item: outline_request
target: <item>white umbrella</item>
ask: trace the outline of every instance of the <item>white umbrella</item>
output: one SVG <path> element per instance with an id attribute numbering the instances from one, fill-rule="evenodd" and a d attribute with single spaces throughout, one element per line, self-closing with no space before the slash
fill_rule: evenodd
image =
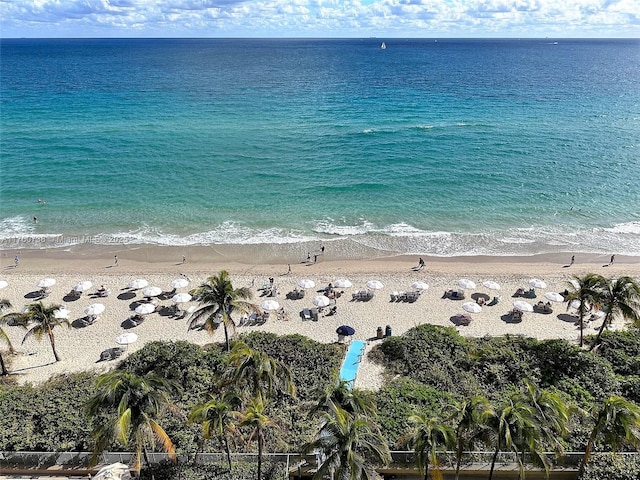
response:
<path id="1" fill-rule="evenodd" d="M 145 288 L 142 292 L 143 296 L 148 297 L 154 297 L 159 295 L 162 293 L 162 289 L 159 287 L 152 286 L 152 287 Z"/>
<path id="2" fill-rule="evenodd" d="M 116 343 L 126 345 L 133 343 L 137 340 L 138 336 L 138 335 L 132 332 L 128 332 L 118 335 L 116 338 Z"/>
<path id="3" fill-rule="evenodd" d="M 172 298 L 173 303 L 179 304 L 180 303 L 186 303 L 190 301 L 191 301 L 192 297 L 190 294 L 186 293 L 179 293 L 175 295 Z"/>
<path id="4" fill-rule="evenodd" d="M 120 463 L 115 463 L 101 468 L 93 478 L 95 480 L 131 480 L 130 470 L 128 466 L 124 464 Z"/>
<path id="5" fill-rule="evenodd" d="M 106 308 L 104 304 L 98 303 L 97 303 L 89 305 L 84 311 L 86 315 L 98 315 L 104 312 Z"/>
<path id="6" fill-rule="evenodd" d="M 8 286 L 8 282 L 3 280 L 0 280 L 0 289 L 6 288 Z"/>
<path id="7" fill-rule="evenodd" d="M 144 288 L 148 285 L 148 281 L 144 279 L 136 279 L 129 283 L 128 288 L 136 290 Z"/>
<path id="8" fill-rule="evenodd" d="M 462 308 L 466 311 L 470 313 L 480 313 L 482 310 L 481 306 L 474 302 L 467 302 L 462 305 Z"/>
<path id="9" fill-rule="evenodd" d="M 68 319 L 69 315 L 69 311 L 63 306 L 61 306 L 61 307 L 53 312 L 54 318 L 59 319 Z"/>
<path id="10" fill-rule="evenodd" d="M 186 310 L 186 312 L 190 314 L 194 312 L 197 308 L 197 306 L 195 305 L 190 305 Z"/>
<path id="11" fill-rule="evenodd" d="M 171 281 L 170 286 L 173 288 L 182 288 L 186 287 L 189 283 L 188 279 L 183 278 L 179 278 Z"/>
<path id="12" fill-rule="evenodd" d="M 347 279 L 337 279 L 333 284 L 335 287 L 340 288 L 349 288 L 352 286 L 352 282 Z"/>
<path id="13" fill-rule="evenodd" d="M 135 313 L 142 315 L 146 315 L 151 313 L 154 312 L 156 307 L 153 304 L 149 303 L 139 304 L 135 309 Z"/>
<path id="14" fill-rule="evenodd" d="M 561 294 L 554 292 L 545 292 L 545 297 L 549 300 L 553 302 L 564 302 L 564 298 Z"/>
<path id="15" fill-rule="evenodd" d="M 371 280 L 366 283 L 366 286 L 368 289 L 377 290 L 384 288 L 384 286 L 380 281 L 376 280 Z"/>
<path id="16" fill-rule="evenodd" d="M 483 286 L 491 290 L 500 290 L 501 288 L 499 284 L 494 281 L 485 281 L 484 283 L 483 281 Z"/>
<path id="17" fill-rule="evenodd" d="M 575 299 L 571 301 L 569 305 L 571 308 L 576 309 L 576 310 L 580 308 L 580 301 L 579 299 Z M 586 311 L 590 309 L 591 307 L 590 303 L 589 302 L 585 302 L 584 306 L 585 310 Z"/>
<path id="18" fill-rule="evenodd" d="M 261 303 L 261 308 L 266 311 L 275 311 L 279 309 L 280 308 L 280 304 L 275 300 L 266 300 Z"/>
<path id="19" fill-rule="evenodd" d="M 53 286 L 56 282 L 56 280 L 52 278 L 45 278 L 41 280 L 40 280 L 37 285 L 40 288 L 48 288 Z"/>
<path id="20" fill-rule="evenodd" d="M 530 304 L 526 302 L 522 301 L 516 301 L 514 302 L 513 303 L 513 307 L 517 310 L 521 311 L 522 312 L 533 312 L 533 306 Z"/>
<path id="21" fill-rule="evenodd" d="M 415 281 L 411 286 L 413 289 L 421 291 L 427 290 L 429 287 L 430 286 L 426 283 L 422 281 Z"/>
<path id="22" fill-rule="evenodd" d="M 579 289 L 580 287 L 580 285 L 578 281 L 574 279 L 570 279 L 569 281 L 571 284 L 575 289 Z"/>
<path id="23" fill-rule="evenodd" d="M 542 280 L 535 278 L 534 278 L 529 281 L 529 285 L 533 288 L 538 288 L 543 289 L 547 288 L 547 283 Z"/>
<path id="24" fill-rule="evenodd" d="M 92 282 L 88 281 L 83 281 L 73 286 L 73 290 L 77 292 L 84 292 L 88 290 L 92 287 Z"/>
<path id="25" fill-rule="evenodd" d="M 327 297 L 323 295 L 318 295 L 320 296 L 316 296 L 313 300 L 313 304 L 316 306 L 320 307 L 324 307 L 328 306 L 331 302 L 331 300 Z"/>
<path id="26" fill-rule="evenodd" d="M 463 278 L 458 281 L 458 286 L 463 289 L 475 289 L 476 285 L 473 281 L 466 279 Z"/>
<path id="27" fill-rule="evenodd" d="M 313 280 L 309 279 L 300 279 L 297 283 L 297 285 L 301 288 L 306 289 L 315 287 L 315 283 Z"/>

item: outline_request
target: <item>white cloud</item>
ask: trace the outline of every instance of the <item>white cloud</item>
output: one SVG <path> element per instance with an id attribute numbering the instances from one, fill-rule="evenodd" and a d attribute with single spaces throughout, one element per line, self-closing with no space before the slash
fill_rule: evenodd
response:
<path id="1" fill-rule="evenodd" d="M 270 36 L 360 37 L 371 36 L 421 37 L 444 36 L 462 37 L 477 36 L 546 36 L 550 34 L 573 36 L 640 36 L 640 3 L 636 0 L 292 0 L 24 0 L 0 1 L 0 13 L 3 36 Z"/>

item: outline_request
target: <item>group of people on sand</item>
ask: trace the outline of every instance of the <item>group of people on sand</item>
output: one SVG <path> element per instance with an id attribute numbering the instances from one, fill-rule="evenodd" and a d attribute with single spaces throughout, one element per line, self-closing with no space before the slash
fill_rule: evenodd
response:
<path id="1" fill-rule="evenodd" d="M 322 244 L 318 252 L 313 254 L 313 264 L 317 263 L 317 258 L 318 260 L 319 255 L 323 255 L 325 251 L 325 246 L 323 245 Z M 309 251 L 307 254 L 306 263 L 311 263 L 311 254 Z"/>

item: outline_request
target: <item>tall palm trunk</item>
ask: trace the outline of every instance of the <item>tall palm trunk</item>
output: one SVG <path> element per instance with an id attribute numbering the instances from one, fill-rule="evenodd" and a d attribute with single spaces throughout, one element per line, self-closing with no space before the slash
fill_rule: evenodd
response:
<path id="1" fill-rule="evenodd" d="M 224 435 L 224 446 L 226 454 L 229 469 L 230 473 L 232 469 L 232 464 L 230 455 L 230 451 L 228 441 L 227 435 L 225 433 Z"/>
<path id="2" fill-rule="evenodd" d="M 590 436 L 588 442 L 586 446 L 584 455 L 578 471 L 578 478 L 582 478 L 586 465 L 589 460 L 597 434 L 596 428 Z"/>
<path id="3" fill-rule="evenodd" d="M 455 480 L 459 480 L 460 471 L 462 455 L 463 451 L 463 446 L 462 441 L 460 437 L 460 432 L 457 432 L 457 437 L 458 439 L 456 449 L 456 467 Z"/>
<path id="4" fill-rule="evenodd" d="M 262 432 L 260 428 L 258 426 L 258 433 L 257 431 L 258 441 L 258 467 L 257 478 L 258 480 L 262 480 L 262 455 L 263 443 Z"/>
<path id="5" fill-rule="evenodd" d="M 428 480 L 429 468 L 429 462 L 428 459 L 425 463 L 425 467 L 424 480 Z"/>
<path id="6" fill-rule="evenodd" d="M 9 375 L 9 372 L 6 367 L 3 359 L 1 353 L 0 355 L 0 371 L 1 369 L 0 375 L 5 376 Z"/>
<path id="7" fill-rule="evenodd" d="M 498 443 L 494 452 L 492 459 L 489 475 L 488 480 L 492 480 L 493 476 L 494 469 L 500 449 L 500 445 L 501 443 L 499 440 Z"/>
<path id="8" fill-rule="evenodd" d="M 49 328 L 47 333 L 49 337 L 52 349 L 54 356 L 56 362 L 60 361 L 60 359 L 57 353 L 55 346 L 55 339 L 51 328 Z"/>
<path id="9" fill-rule="evenodd" d="M 599 343 L 600 338 L 603 333 L 604 330 L 611 320 L 612 318 L 612 314 L 611 309 L 609 309 L 606 314 L 602 324 L 594 341 L 591 346 L 590 345 L 589 351 L 593 350 Z"/>
<path id="10" fill-rule="evenodd" d="M 580 308 L 580 313 L 579 320 L 580 330 L 579 345 L 582 349 L 583 345 L 583 340 L 584 320 L 584 313 L 582 308 Z"/>
<path id="11" fill-rule="evenodd" d="M 149 468 L 152 480 L 155 480 L 155 477 L 153 472 L 153 468 L 149 459 L 147 449 L 145 445 L 143 448 L 143 454 L 146 466 Z"/>

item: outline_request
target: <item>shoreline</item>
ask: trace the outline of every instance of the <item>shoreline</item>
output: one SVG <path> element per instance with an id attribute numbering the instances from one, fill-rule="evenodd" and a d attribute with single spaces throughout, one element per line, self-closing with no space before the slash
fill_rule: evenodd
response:
<path id="1" fill-rule="evenodd" d="M 31 301 L 30 294 L 38 289 L 36 285 L 44 276 L 57 279 L 45 304 L 66 304 L 72 328 L 57 327 L 55 331 L 56 347 L 62 360 L 55 364 L 49 342 L 29 339 L 23 344 L 24 328 L 4 326 L 18 353 L 12 357 L 11 371 L 16 374 L 19 383 L 42 383 L 53 375 L 88 370 L 104 371 L 115 366 L 116 361 L 98 362 L 101 352 L 117 346 L 114 339 L 124 331 L 137 333 L 138 341 L 127 348 L 128 353 L 134 352 L 148 342 L 185 340 L 199 345 L 225 341 L 221 328 L 213 336 L 202 330 L 187 330 L 188 319 L 177 319 L 157 313 L 150 314 L 141 325 L 131 328 L 126 323 L 142 294 L 138 291 L 132 296 L 125 287 L 134 279 L 142 278 L 166 291 L 173 279 L 186 275 L 192 282 L 180 291 L 188 291 L 225 268 L 229 273 L 234 287 L 250 287 L 257 305 L 264 301 L 260 288 L 273 276 L 279 291 L 276 299 L 285 310 L 288 321 L 278 320 L 273 313 L 265 324 L 238 327 L 238 333 L 261 331 L 283 335 L 300 334 L 322 343 L 337 342 L 336 328 L 341 325 L 352 325 L 356 331 L 354 338 L 369 341 L 367 352 L 374 346 L 377 327 L 389 325 L 397 336 L 422 323 L 453 327 L 462 335 L 473 337 L 519 335 L 541 339 L 560 338 L 574 343 L 580 334 L 565 304 L 554 304 L 554 314 L 527 313 L 521 323 L 508 323 L 503 317 L 512 308 L 512 294 L 534 277 L 546 281 L 549 287 L 538 291 L 538 300 L 545 300 L 544 292 L 562 292 L 572 275 L 599 273 L 607 277 L 640 276 L 640 257 L 617 256 L 614 264 L 608 267 L 609 256 L 576 254 L 576 264 L 568 266 L 571 255 L 543 255 L 527 257 L 424 257 L 426 268 L 417 272 L 418 256 L 402 255 L 360 259 L 333 258 L 329 244 L 317 263 L 291 263 L 291 273 L 284 257 L 263 255 L 256 249 L 249 255 L 247 249 L 149 247 L 98 251 L 22 251 L 18 268 L 13 265 L 13 252 L 2 252 L 0 280 L 8 281 L 8 286 L 0 291 L 0 298 L 8 298 L 14 307 L 11 311 L 20 311 Z M 469 326 L 455 326 L 453 317 L 462 311 L 463 302 L 441 298 L 444 290 L 455 289 L 460 278 L 473 280 L 478 288 L 467 291 L 467 301 L 478 295 L 502 297 L 498 305 L 483 307 Z M 348 278 L 353 284 L 337 302 L 337 314 L 320 317 L 318 322 L 301 320 L 300 311 L 313 307 L 312 300 L 325 285 L 339 278 Z M 359 368 L 356 384 L 359 388 L 377 389 L 383 380 L 381 368 L 366 360 L 366 354 Z M 77 300 L 69 301 L 66 295 L 78 282 L 86 280 L 94 283 L 89 293 L 104 285 L 112 291 L 109 297 L 97 299 L 84 294 Z M 411 291 L 411 283 L 425 281 L 429 286 L 414 303 L 389 301 L 393 291 Z M 352 301 L 352 294 L 374 278 L 385 285 L 369 302 Z M 106 309 L 95 324 L 83 327 L 78 324 L 89 304 L 103 303 Z M 285 296 L 305 277 L 316 282 L 303 299 L 291 300 Z M 495 292 L 483 287 L 482 281 L 495 280 L 503 288 Z M 599 322 L 592 322 L 584 335 L 595 333 Z M 615 319 L 614 328 L 624 328 L 623 321 Z M 170 306 L 171 300 L 162 300 L 161 305 Z M 180 306 L 185 309 L 196 304 L 191 302 Z M 114 266 L 113 255 L 118 255 L 118 265 Z M 184 253 L 188 263 L 180 262 Z M 5 358 L 10 354 L 3 348 Z"/>

